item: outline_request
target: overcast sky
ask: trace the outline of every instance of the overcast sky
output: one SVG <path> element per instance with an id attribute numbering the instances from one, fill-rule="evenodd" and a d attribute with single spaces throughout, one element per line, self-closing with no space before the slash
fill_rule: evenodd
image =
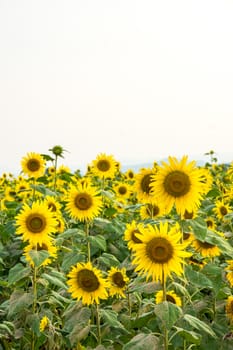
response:
<path id="1" fill-rule="evenodd" d="M 199 158 L 213 148 L 222 161 L 232 161 L 233 157 L 233 0 L 101 0 L 0 0 L 0 115 L 1 121 L 0 152 L 0 172 L 20 170 L 20 160 L 28 152 L 49 153 L 48 149 L 58 144 L 68 150 L 62 163 L 74 169 L 85 167 L 100 153 L 112 154 L 121 163 L 156 161 L 169 155 L 180 157 L 185 154 Z"/>

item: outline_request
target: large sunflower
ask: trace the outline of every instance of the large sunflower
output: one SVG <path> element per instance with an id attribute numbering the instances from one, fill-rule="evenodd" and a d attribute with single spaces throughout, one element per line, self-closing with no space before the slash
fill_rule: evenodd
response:
<path id="1" fill-rule="evenodd" d="M 172 290 L 168 291 L 166 291 L 166 297 L 165 295 L 166 301 L 167 301 L 172 303 L 178 306 L 181 306 L 182 304 L 181 298 Z M 161 290 L 156 293 L 155 300 L 156 304 L 162 303 L 164 298 L 164 294 L 163 290 Z"/>
<path id="2" fill-rule="evenodd" d="M 153 181 L 151 183 L 151 187 L 153 195 L 161 200 L 168 212 L 170 212 L 174 204 L 178 213 L 183 215 L 186 209 L 190 213 L 196 211 L 200 205 L 203 194 L 205 191 L 205 187 L 203 183 L 203 175 L 197 167 L 195 167 L 195 160 L 187 164 L 188 156 L 183 156 L 180 162 L 174 157 L 168 157 L 169 163 L 162 162 L 162 166 L 159 166 L 157 172 L 153 177 Z"/>
<path id="3" fill-rule="evenodd" d="M 68 194 L 67 199 L 66 208 L 70 216 L 81 221 L 88 221 L 93 219 L 98 216 L 102 208 L 102 199 L 97 190 L 92 186 L 78 184 L 77 186 L 72 186 Z"/>
<path id="4" fill-rule="evenodd" d="M 49 240 L 50 240 L 50 235 L 56 231 L 57 222 L 55 218 L 53 217 L 53 213 L 48 210 L 47 206 L 43 203 L 37 201 L 33 203 L 31 208 L 25 203 L 21 211 L 16 217 L 16 227 L 17 225 L 16 234 L 22 235 L 23 240 L 33 244 L 39 244 L 41 245 Z"/>
<path id="5" fill-rule="evenodd" d="M 100 153 L 94 161 L 93 159 L 91 166 L 91 170 L 93 174 L 94 175 L 100 178 L 114 178 L 115 175 L 118 169 L 117 163 L 113 156 L 111 155 L 107 155 L 104 153 Z"/>
<path id="6" fill-rule="evenodd" d="M 102 272 L 96 268 L 92 266 L 93 265 L 89 262 L 85 263 L 78 263 L 77 265 L 73 266 L 71 270 L 68 275 L 68 279 L 67 283 L 69 287 L 68 291 L 71 293 L 72 297 L 78 300 L 82 300 L 82 303 L 88 305 L 95 303 L 99 303 L 101 299 L 107 299 L 108 295 L 107 289 L 109 285 L 108 281 L 102 277 Z"/>
<path id="7" fill-rule="evenodd" d="M 185 251 L 188 243 L 180 243 L 182 238 L 182 234 L 177 224 L 169 229 L 167 221 L 164 223 L 160 223 L 160 227 L 149 225 L 142 229 L 140 235 L 137 235 L 140 239 L 142 243 L 138 244 L 134 246 L 134 257 L 132 263 L 136 266 L 135 270 L 141 274 L 145 274 L 147 281 L 151 276 L 153 281 L 160 281 L 162 282 L 173 273 L 181 275 L 183 271 L 184 258 L 190 256 L 190 253 Z"/>
<path id="8" fill-rule="evenodd" d="M 110 272 L 109 270 L 107 279 L 108 280 L 110 284 L 109 291 L 109 295 L 112 296 L 116 295 L 117 297 L 121 297 L 125 298 L 125 290 L 129 281 L 129 279 L 126 274 L 126 270 L 125 268 L 119 269 L 120 268 L 111 267 Z"/>
<path id="9" fill-rule="evenodd" d="M 31 152 L 26 154 L 26 156 L 22 158 L 21 163 L 23 173 L 24 173 L 30 177 L 37 178 L 44 175 L 46 162 L 44 158 L 39 154 L 37 153 Z"/>

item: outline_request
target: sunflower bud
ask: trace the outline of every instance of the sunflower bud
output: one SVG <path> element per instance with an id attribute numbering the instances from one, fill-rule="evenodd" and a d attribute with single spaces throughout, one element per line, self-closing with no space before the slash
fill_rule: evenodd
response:
<path id="1" fill-rule="evenodd" d="M 58 157 L 62 157 L 63 159 L 63 153 L 65 150 L 61 147 L 63 146 L 57 145 L 56 145 L 51 149 L 48 150 L 51 151 L 54 155 Z"/>

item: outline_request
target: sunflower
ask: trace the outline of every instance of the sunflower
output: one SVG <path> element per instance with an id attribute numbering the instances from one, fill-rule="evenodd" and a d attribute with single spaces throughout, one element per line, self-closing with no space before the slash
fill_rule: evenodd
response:
<path id="1" fill-rule="evenodd" d="M 197 217 L 197 211 L 193 212 L 195 211 L 189 212 L 189 211 L 185 209 L 184 213 L 182 215 L 181 213 L 181 218 L 184 220 L 189 220 L 193 219 Z"/>
<path id="2" fill-rule="evenodd" d="M 94 302 L 98 304 L 100 301 L 100 299 L 107 299 L 108 295 L 107 288 L 110 286 L 107 280 L 103 278 L 101 271 L 91 265 L 90 261 L 86 263 L 78 263 L 77 265 L 73 266 L 71 270 L 68 275 L 68 279 L 67 283 L 69 287 L 68 291 L 71 293 L 72 297 L 78 300 L 82 300 L 82 303 L 88 305 L 93 304 Z"/>
<path id="3" fill-rule="evenodd" d="M 231 323 L 233 322 L 233 297 L 232 295 L 228 297 L 226 303 L 226 314 Z"/>
<path id="4" fill-rule="evenodd" d="M 40 244 L 35 244 L 31 243 L 27 245 L 24 249 L 24 253 L 26 260 L 31 264 L 29 265 L 34 266 L 34 263 L 31 257 L 30 252 L 33 251 L 39 251 L 44 250 L 48 252 L 49 253 L 49 257 L 43 261 L 41 265 L 39 266 L 45 266 L 51 263 L 53 259 L 57 257 L 57 248 L 51 243 L 52 242 L 48 240 L 44 243 Z"/>
<path id="5" fill-rule="evenodd" d="M 227 271 L 226 275 L 226 278 L 230 284 L 231 287 L 233 287 L 233 260 L 227 260 L 226 262 L 228 263 L 227 267 L 225 269 L 226 273 Z"/>
<path id="6" fill-rule="evenodd" d="M 178 306 L 181 306 L 182 304 L 181 298 L 178 296 L 176 294 L 173 290 L 169 291 L 166 291 L 166 301 L 167 301 L 174 304 Z M 155 300 L 156 304 L 162 303 L 164 298 L 163 290 L 156 292 Z"/>
<path id="7" fill-rule="evenodd" d="M 143 220 L 150 219 L 150 218 L 152 219 L 156 217 L 162 216 L 165 212 L 164 213 L 164 209 L 161 204 L 157 201 L 154 203 L 146 203 L 146 204 L 141 206 L 140 211 L 140 215 Z"/>
<path id="8" fill-rule="evenodd" d="M 130 223 L 126 224 L 126 228 L 124 234 L 124 240 L 127 241 L 128 248 L 130 249 L 134 249 L 135 245 L 142 243 L 140 236 L 141 230 L 143 229 L 143 225 L 141 224 L 137 224 L 135 220 L 134 220 Z"/>
<path id="9" fill-rule="evenodd" d="M 168 157 L 169 163 L 162 162 L 162 166 L 159 166 L 157 172 L 153 177 L 153 181 L 151 183 L 151 187 L 153 195 L 160 198 L 169 213 L 172 209 L 173 205 L 175 205 L 177 213 L 183 215 L 186 210 L 190 213 L 195 212 L 199 206 L 205 191 L 205 187 L 202 181 L 202 174 L 196 166 L 195 168 L 195 160 L 187 164 L 188 156 L 183 156 L 180 162 L 174 157 Z"/>
<path id="10" fill-rule="evenodd" d="M 132 169 L 128 169 L 124 174 L 125 179 L 128 180 L 133 180 L 135 175 L 133 170 Z"/>
<path id="11" fill-rule="evenodd" d="M 153 176 L 156 172 L 156 170 L 154 169 L 146 168 L 142 168 L 135 176 L 135 181 L 134 186 L 136 194 L 137 192 L 137 197 L 139 202 L 146 203 L 151 202 L 152 198 L 153 199 L 151 187 Z"/>
<path id="12" fill-rule="evenodd" d="M 214 214 L 216 215 L 217 219 L 221 220 L 220 221 L 224 219 L 225 215 L 226 215 L 231 211 L 230 206 L 229 204 L 224 203 L 224 201 L 222 200 L 217 200 L 215 203 L 215 207 L 213 209 Z"/>
<path id="13" fill-rule="evenodd" d="M 45 329 L 49 326 L 50 322 L 47 316 L 45 316 L 41 319 L 39 327 L 40 331 L 40 332 L 44 332 Z"/>
<path id="14" fill-rule="evenodd" d="M 114 178 L 115 175 L 118 169 L 117 167 L 117 163 L 112 155 L 107 155 L 104 153 L 100 153 L 94 161 L 93 159 L 91 166 L 91 170 L 93 174 L 94 175 L 100 178 Z"/>
<path id="15" fill-rule="evenodd" d="M 53 217 L 53 213 L 48 210 L 46 204 L 36 201 L 32 203 L 32 207 L 30 207 L 25 203 L 19 214 L 16 217 L 16 227 L 17 225 L 16 234 L 21 234 L 23 240 L 33 244 L 39 244 L 41 245 L 49 240 L 52 233 L 56 232 L 56 227 L 57 223 L 55 218 Z"/>
<path id="16" fill-rule="evenodd" d="M 203 242 L 195 238 L 195 239 L 192 240 L 192 245 L 196 252 L 200 253 L 203 257 L 213 257 L 218 256 L 221 254 L 221 250 L 220 249 L 217 245 L 206 242 L 205 241 Z"/>
<path id="17" fill-rule="evenodd" d="M 123 182 L 118 182 L 113 186 L 113 190 L 115 193 L 117 197 L 117 198 L 126 200 L 127 199 L 129 198 L 132 192 L 132 188 L 131 185 Z"/>
<path id="18" fill-rule="evenodd" d="M 47 206 L 50 211 L 57 214 L 60 214 L 61 209 L 61 205 L 56 199 L 54 196 L 46 196 L 44 202 Z"/>
<path id="19" fill-rule="evenodd" d="M 205 218 L 205 221 L 208 229 L 213 230 L 216 228 L 216 224 L 214 220 L 214 218 L 209 216 L 210 217 Z"/>
<path id="20" fill-rule="evenodd" d="M 149 225 L 141 230 L 140 235 L 135 235 L 141 238 L 140 239 L 142 243 L 134 246 L 134 257 L 132 263 L 136 266 L 135 270 L 141 274 L 145 274 L 147 281 L 151 276 L 153 281 L 165 281 L 167 277 L 170 277 L 172 273 L 176 273 L 177 275 L 181 275 L 183 271 L 184 258 L 192 255 L 184 250 L 188 244 L 186 243 L 180 243 L 182 238 L 182 234 L 178 225 L 177 224 L 169 229 L 167 222 L 163 223 L 161 222 L 159 227 L 155 226 Z"/>
<path id="21" fill-rule="evenodd" d="M 117 297 L 121 297 L 125 298 L 125 294 L 124 292 L 127 286 L 127 284 L 129 281 L 129 279 L 126 274 L 126 270 L 125 268 L 119 269 L 120 268 L 111 267 L 110 272 L 109 270 L 107 279 L 110 285 L 109 290 L 109 295 L 112 296 L 116 295 Z"/>
<path id="22" fill-rule="evenodd" d="M 102 207 L 102 200 L 100 196 L 98 191 L 93 186 L 89 186 L 84 184 L 82 185 L 78 184 L 76 187 L 72 186 L 67 196 L 66 208 L 70 216 L 81 221 L 88 221 L 93 219 L 98 216 L 101 211 Z"/>
<path id="23" fill-rule="evenodd" d="M 44 175 L 46 162 L 44 158 L 39 154 L 37 153 L 31 152 L 26 154 L 26 156 L 22 158 L 21 163 L 23 173 L 24 173 L 30 177 L 37 178 L 38 178 Z"/>

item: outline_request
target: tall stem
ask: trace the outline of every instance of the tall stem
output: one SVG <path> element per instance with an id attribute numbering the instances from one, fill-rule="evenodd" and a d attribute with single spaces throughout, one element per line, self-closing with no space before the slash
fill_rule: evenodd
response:
<path id="1" fill-rule="evenodd" d="M 59 156 L 55 155 L 55 164 L 54 169 L 55 167 L 54 178 L 54 188 L 53 186 L 54 192 L 56 190 L 56 186 L 57 174 L 57 161 L 58 157 Z"/>
<path id="2" fill-rule="evenodd" d="M 35 315 L 37 311 L 37 267 L 35 266 L 33 266 L 33 315 Z M 35 348 L 35 334 L 33 330 L 32 332 L 32 350 L 36 349 Z"/>
<path id="3" fill-rule="evenodd" d="M 162 280 L 163 296 L 163 301 L 164 303 L 167 299 L 166 298 L 166 279 L 164 275 L 164 271 L 163 269 L 162 276 Z M 168 331 L 165 323 L 164 328 L 164 350 L 168 350 Z"/>
<path id="4" fill-rule="evenodd" d="M 100 318 L 99 307 L 97 303 L 96 304 L 96 321 L 97 331 L 98 341 L 98 345 L 102 344 L 101 343 L 101 335 L 100 322 Z"/>
<path id="5" fill-rule="evenodd" d="M 90 223 L 86 222 L 86 233 L 87 249 L 87 256 L 88 262 L 91 262 L 91 253 L 90 248 L 89 233 L 89 224 Z"/>

